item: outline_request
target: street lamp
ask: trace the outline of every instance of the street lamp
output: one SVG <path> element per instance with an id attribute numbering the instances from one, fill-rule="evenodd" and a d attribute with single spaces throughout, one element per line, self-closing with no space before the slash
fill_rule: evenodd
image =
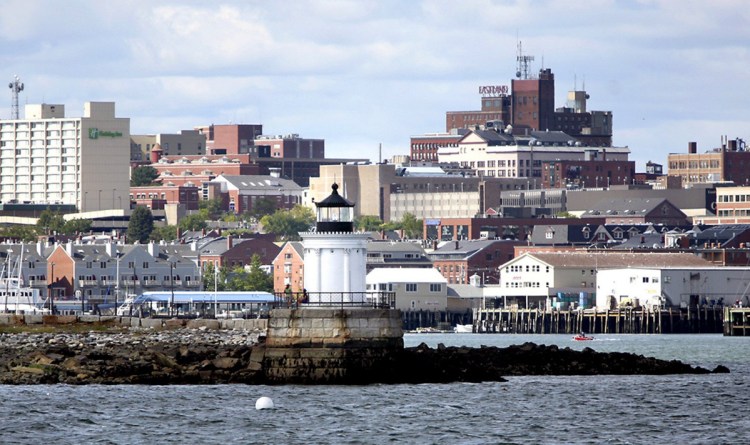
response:
<path id="1" fill-rule="evenodd" d="M 55 263 L 51 261 L 50 266 L 51 266 L 50 283 L 48 291 L 48 295 L 50 302 L 50 311 L 51 315 L 54 315 L 54 269 Z"/>
<path id="2" fill-rule="evenodd" d="M 171 295 L 169 313 L 170 317 L 171 317 L 174 310 L 174 280 L 173 275 L 174 263 L 173 261 L 169 261 L 170 271 L 170 275 Z"/>

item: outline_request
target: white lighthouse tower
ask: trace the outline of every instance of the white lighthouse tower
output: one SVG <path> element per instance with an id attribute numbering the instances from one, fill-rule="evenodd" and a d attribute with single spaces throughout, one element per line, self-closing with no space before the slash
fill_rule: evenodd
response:
<path id="1" fill-rule="evenodd" d="M 331 195 L 319 202 L 315 203 L 317 210 L 317 218 L 316 231 L 300 233 L 303 241 L 305 270 L 304 277 L 304 287 L 308 292 L 310 304 L 351 304 L 364 303 L 366 299 L 366 244 L 370 234 L 366 232 L 354 233 L 352 208 L 356 205 L 341 196 L 337 193 L 338 185 L 333 183 Z"/>

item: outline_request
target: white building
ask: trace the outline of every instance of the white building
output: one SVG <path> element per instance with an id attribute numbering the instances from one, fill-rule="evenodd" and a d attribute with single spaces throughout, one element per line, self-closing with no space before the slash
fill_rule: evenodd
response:
<path id="1" fill-rule="evenodd" d="M 435 268 L 375 268 L 368 274 L 366 280 L 368 292 L 395 292 L 395 308 L 404 311 L 414 310 L 443 311 L 448 310 L 448 296 L 447 281 Z"/>
<path id="2" fill-rule="evenodd" d="M 439 162 L 454 163 L 476 170 L 477 175 L 484 177 L 513 178 L 541 178 L 542 161 L 568 160 L 580 161 L 602 159 L 617 161 L 627 161 L 630 150 L 626 147 L 597 147 L 583 146 L 574 138 L 558 131 L 534 131 L 528 136 L 515 136 L 490 130 L 478 130 L 469 133 L 461 139 L 455 147 L 441 147 L 438 151 Z"/>
<path id="3" fill-rule="evenodd" d="M 689 306 L 721 304 L 727 305 L 734 304 L 736 300 L 742 301 L 743 306 L 750 304 L 748 293 L 750 289 L 750 267 L 700 267 L 683 268 L 661 267 L 631 267 L 633 268 L 600 270 L 597 279 L 596 307 L 601 308 L 609 308 L 627 304 L 650 307 L 674 306 Z"/>
<path id="4" fill-rule="evenodd" d="M 586 252 L 556 252 L 554 253 L 526 253 L 500 266 L 500 297 L 504 300 L 504 304 L 518 304 L 524 307 L 548 307 L 552 305 L 556 307 L 567 308 L 570 302 L 577 306 L 583 302 L 587 307 L 595 305 L 602 308 L 599 303 L 598 276 L 605 270 L 618 270 L 642 267 L 647 268 L 666 267 L 681 268 L 701 268 L 710 267 L 710 263 L 694 255 L 686 253 L 633 253 L 611 252 L 590 253 Z"/>
<path id="5" fill-rule="evenodd" d="M 115 117 L 115 104 L 111 102 L 86 102 L 83 117 L 75 118 L 65 118 L 64 105 L 38 104 L 25 106 L 25 119 L 13 120 L 0 120 L 0 198 L 3 203 L 31 203 L 40 204 L 57 203 L 74 205 L 81 211 L 121 208 L 128 205 L 129 179 L 130 119 Z"/>

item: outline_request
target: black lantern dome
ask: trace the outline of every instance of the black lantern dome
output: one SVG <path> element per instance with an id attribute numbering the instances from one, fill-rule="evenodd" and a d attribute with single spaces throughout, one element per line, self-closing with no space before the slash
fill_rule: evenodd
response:
<path id="1" fill-rule="evenodd" d="M 344 232 L 349 233 L 353 232 L 353 215 L 352 208 L 356 205 L 337 194 L 338 185 L 335 182 L 331 187 L 333 193 L 320 202 L 315 202 L 317 209 L 317 225 L 316 223 L 317 232 Z"/>

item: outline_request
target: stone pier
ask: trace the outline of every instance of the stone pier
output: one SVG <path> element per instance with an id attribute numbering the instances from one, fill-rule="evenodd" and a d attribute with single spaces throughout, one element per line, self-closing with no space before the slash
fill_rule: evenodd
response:
<path id="1" fill-rule="evenodd" d="M 391 309 L 355 308 L 335 309 L 317 308 L 279 309 L 271 311 L 265 344 L 255 349 L 252 361 L 261 362 L 267 383 L 332 384 L 336 383 L 355 384 L 391 380 L 398 359 L 403 351 L 403 331 L 400 311 Z"/>

